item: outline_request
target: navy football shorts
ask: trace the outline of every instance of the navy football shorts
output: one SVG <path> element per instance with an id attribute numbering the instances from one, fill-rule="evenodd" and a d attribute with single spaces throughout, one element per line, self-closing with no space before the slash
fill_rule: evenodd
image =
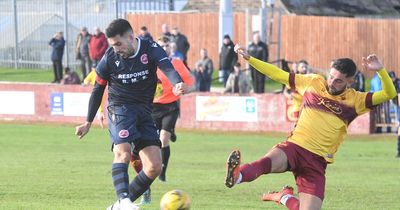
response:
<path id="1" fill-rule="evenodd" d="M 112 105 L 108 107 L 108 125 L 109 129 L 110 137 L 112 144 L 131 143 L 135 151 L 138 152 L 145 147 L 153 145 L 160 146 L 161 148 L 161 143 L 159 139 L 159 134 L 153 120 L 151 116 L 151 107 L 146 106 L 144 105 L 137 104 L 133 105 Z"/>

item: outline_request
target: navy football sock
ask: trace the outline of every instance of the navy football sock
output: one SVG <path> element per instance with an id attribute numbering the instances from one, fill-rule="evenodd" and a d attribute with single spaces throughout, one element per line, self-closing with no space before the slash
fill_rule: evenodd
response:
<path id="1" fill-rule="evenodd" d="M 132 201 L 134 201 L 142 195 L 150 186 L 154 180 L 150 179 L 143 171 L 141 171 L 130 184 L 129 187 L 129 192 L 130 192 L 129 196 Z"/>
<path id="2" fill-rule="evenodd" d="M 112 166 L 112 177 L 115 190 L 118 197 L 118 198 L 122 199 L 128 197 L 129 191 L 129 183 L 128 168 L 128 164 L 124 163 L 113 163 Z"/>

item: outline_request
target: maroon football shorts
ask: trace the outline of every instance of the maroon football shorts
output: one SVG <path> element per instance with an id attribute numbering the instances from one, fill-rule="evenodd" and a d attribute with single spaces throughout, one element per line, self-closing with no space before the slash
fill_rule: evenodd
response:
<path id="1" fill-rule="evenodd" d="M 322 200 L 324 199 L 325 183 L 325 171 L 327 166 L 327 162 L 323 157 L 313 153 L 293 143 L 288 141 L 284 141 L 284 142 L 277 144 L 276 147 L 284 151 L 287 157 L 289 166 L 288 165 L 288 170 L 293 172 L 295 178 L 299 193 L 305 193 L 313 195 L 318 197 Z"/>

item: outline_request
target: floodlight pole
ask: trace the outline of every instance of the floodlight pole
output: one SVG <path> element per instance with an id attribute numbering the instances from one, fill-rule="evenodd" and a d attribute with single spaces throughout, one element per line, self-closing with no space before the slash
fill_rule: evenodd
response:
<path id="1" fill-rule="evenodd" d="M 267 22 L 266 17 L 267 19 L 267 14 L 266 10 L 267 10 L 266 6 L 266 2 L 265 0 L 261 0 L 260 16 L 261 20 L 261 27 L 260 36 L 262 41 L 266 43 L 267 43 L 267 32 L 266 34 L 267 28 Z"/>
<path id="2" fill-rule="evenodd" d="M 65 45 L 66 63 L 67 68 L 69 65 L 69 47 L 68 40 L 69 42 L 68 25 L 68 0 L 63 0 L 64 8 L 64 35 Z"/>
<path id="3" fill-rule="evenodd" d="M 14 24 L 14 28 L 15 42 L 14 59 L 14 68 L 17 69 L 18 69 L 19 50 L 18 37 L 18 27 L 17 10 L 17 4 L 16 0 L 13 0 L 13 6 Z"/>
<path id="4" fill-rule="evenodd" d="M 169 11 L 174 11 L 175 7 L 174 9 L 174 1 L 173 0 L 169 0 Z"/>
<path id="5" fill-rule="evenodd" d="M 219 45 L 218 47 L 222 46 L 222 42 L 223 38 L 224 35 L 228 34 L 232 40 L 234 39 L 233 34 L 233 28 L 232 30 L 233 24 L 233 15 L 232 0 L 222 0 L 220 1 L 219 18 Z"/>
<path id="6" fill-rule="evenodd" d="M 119 17 L 119 11 L 118 6 L 119 8 L 118 1 L 119 0 L 115 0 L 115 10 L 116 14 L 114 15 L 116 15 L 116 19 L 120 18 Z"/>

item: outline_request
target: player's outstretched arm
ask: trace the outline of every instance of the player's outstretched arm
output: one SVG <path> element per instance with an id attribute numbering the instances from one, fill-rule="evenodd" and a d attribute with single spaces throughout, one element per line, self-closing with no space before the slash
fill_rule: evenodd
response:
<path id="1" fill-rule="evenodd" d="M 374 54 L 362 58 L 362 64 L 365 69 L 371 71 L 376 71 L 378 74 L 382 83 L 382 90 L 377 92 L 373 93 L 372 98 L 372 104 L 375 105 L 382 103 L 391 99 L 395 97 L 396 95 L 396 91 L 394 85 L 387 72 L 379 58 Z"/>
<path id="2" fill-rule="evenodd" d="M 235 44 L 235 52 L 236 52 L 242 57 L 249 62 L 249 64 L 253 67 L 258 71 L 264 74 L 273 80 L 283 84 L 289 85 L 289 73 L 271 64 L 262 61 L 250 56 L 239 44 Z"/>
<path id="3" fill-rule="evenodd" d="M 75 135 L 77 135 L 80 139 L 82 138 L 88 133 L 91 126 L 92 122 L 95 117 L 101 103 L 104 92 L 106 85 L 101 85 L 96 82 L 93 89 L 89 102 L 88 113 L 87 117 L 86 122 L 76 127 Z"/>

